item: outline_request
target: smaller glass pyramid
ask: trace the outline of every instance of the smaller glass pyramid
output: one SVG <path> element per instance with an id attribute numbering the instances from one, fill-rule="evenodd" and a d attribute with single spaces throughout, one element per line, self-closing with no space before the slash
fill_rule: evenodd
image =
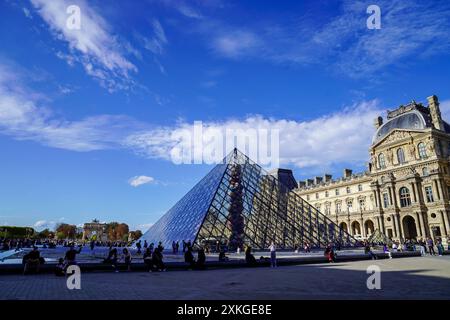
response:
<path id="1" fill-rule="evenodd" d="M 323 247 L 331 243 L 344 247 L 356 246 L 358 241 L 340 228 L 331 220 L 320 212 L 242 153 L 235 149 L 224 159 L 223 163 L 217 165 L 142 236 L 141 240 L 156 244 L 161 242 L 166 249 L 170 249 L 173 241 L 190 241 L 196 246 L 207 246 L 213 251 L 217 248 L 225 246 L 231 251 L 249 245 L 256 249 L 267 249 L 272 241 L 281 249 L 295 249 L 308 243 L 313 247 Z"/>

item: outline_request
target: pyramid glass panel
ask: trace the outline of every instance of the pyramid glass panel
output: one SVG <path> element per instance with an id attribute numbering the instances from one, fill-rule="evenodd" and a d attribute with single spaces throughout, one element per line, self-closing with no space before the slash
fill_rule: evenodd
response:
<path id="1" fill-rule="evenodd" d="M 216 191 L 226 168 L 226 164 L 220 164 L 215 167 L 180 200 L 141 237 L 142 241 L 146 240 L 149 244 L 152 243 L 157 244 L 161 241 L 163 246 L 167 249 L 171 247 L 173 241 L 178 241 L 187 240 L 194 241 L 207 212 Z"/>
<path id="2" fill-rule="evenodd" d="M 224 159 L 224 163 L 217 166 L 153 226 L 141 238 L 154 243 L 161 241 L 167 249 L 173 241 L 192 240 L 195 246 L 207 246 L 213 251 L 224 246 L 230 250 L 251 246 L 256 249 L 267 249 L 272 241 L 281 249 L 294 249 L 308 243 L 313 247 L 323 247 L 333 242 L 344 248 L 357 245 L 357 241 L 328 218 L 286 186 L 242 153 L 236 149 Z"/>

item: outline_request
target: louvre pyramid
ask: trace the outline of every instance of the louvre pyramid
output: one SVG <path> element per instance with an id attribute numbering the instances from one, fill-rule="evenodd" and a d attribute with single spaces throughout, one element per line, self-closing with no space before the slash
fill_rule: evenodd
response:
<path id="1" fill-rule="evenodd" d="M 172 247 L 172 241 L 191 241 L 195 246 L 208 245 L 214 249 L 217 241 L 231 250 L 248 245 L 255 249 L 266 249 L 273 240 L 279 249 L 293 249 L 307 242 L 313 247 L 323 247 L 331 243 L 338 243 L 343 247 L 355 246 L 357 241 L 332 221 L 275 178 L 235 148 L 221 163 L 217 165 L 180 200 L 142 236 L 141 240 L 156 244 L 161 241 L 166 250 Z"/>

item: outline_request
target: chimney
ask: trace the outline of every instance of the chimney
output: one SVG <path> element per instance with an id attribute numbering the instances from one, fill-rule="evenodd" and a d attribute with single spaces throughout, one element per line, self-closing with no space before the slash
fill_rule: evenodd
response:
<path id="1" fill-rule="evenodd" d="M 444 131 L 444 126 L 439 106 L 438 97 L 434 95 L 427 98 L 428 102 L 428 106 L 429 108 L 432 121 L 434 128 L 438 129 L 439 130 Z"/>
<path id="2" fill-rule="evenodd" d="M 322 177 L 315 177 L 315 184 L 320 184 L 322 181 Z"/>
<path id="3" fill-rule="evenodd" d="M 332 178 L 332 175 L 330 174 L 325 174 L 324 176 L 324 180 L 327 184 L 327 182 L 331 182 Z"/>
<path id="4" fill-rule="evenodd" d="M 343 177 L 346 178 L 350 178 L 352 175 L 352 170 L 350 169 L 344 169 L 344 172 Z"/>
<path id="5" fill-rule="evenodd" d="M 374 125 L 377 130 L 383 123 L 383 118 L 380 116 L 374 119 Z"/>
<path id="6" fill-rule="evenodd" d="M 306 182 L 307 187 L 308 186 L 312 186 L 314 184 L 314 180 L 312 179 L 307 179 Z"/>

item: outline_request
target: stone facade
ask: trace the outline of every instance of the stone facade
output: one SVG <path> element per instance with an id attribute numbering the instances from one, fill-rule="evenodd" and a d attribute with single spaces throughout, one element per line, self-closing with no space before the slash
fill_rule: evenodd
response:
<path id="1" fill-rule="evenodd" d="M 369 150 L 370 160 L 367 171 L 360 174 L 352 174 L 351 170 L 345 169 L 343 178 L 332 180 L 330 175 L 300 182 L 295 192 L 328 216 L 342 228 L 357 237 L 367 238 L 377 229 L 393 240 L 431 237 L 435 239 L 442 238 L 445 243 L 450 234 L 449 216 L 450 210 L 450 125 L 441 118 L 437 96 L 430 96 L 426 107 L 413 101 L 407 105 L 388 112 L 386 124 L 380 116 L 375 121 L 376 132 Z"/>
<path id="2" fill-rule="evenodd" d="M 90 240 L 94 238 L 98 241 L 107 241 L 107 236 L 106 229 L 107 225 L 104 223 L 100 223 L 98 220 L 94 219 L 93 221 L 89 223 L 85 223 L 83 227 L 83 233 L 82 240 Z"/>

